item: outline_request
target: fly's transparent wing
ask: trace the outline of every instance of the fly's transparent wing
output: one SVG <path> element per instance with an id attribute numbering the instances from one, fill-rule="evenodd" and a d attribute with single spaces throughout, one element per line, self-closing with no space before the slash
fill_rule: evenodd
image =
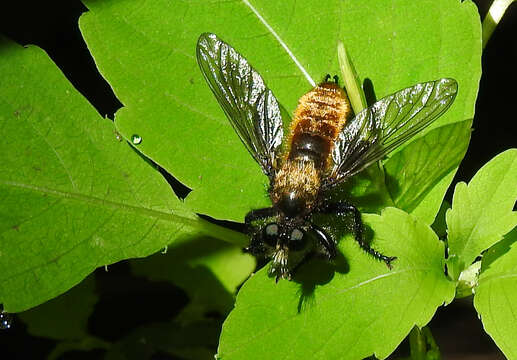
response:
<path id="1" fill-rule="evenodd" d="M 379 160 L 410 139 L 444 113 L 452 104 L 456 96 L 458 85 L 454 79 L 445 78 L 434 81 L 418 84 L 399 91 L 380 100 L 361 112 L 342 129 L 332 151 L 333 166 L 326 185 L 327 188 L 345 180 L 359 172 L 371 164 Z"/>
<path id="2" fill-rule="evenodd" d="M 205 33 L 199 37 L 197 45 L 197 60 L 201 70 L 208 84 L 246 148 L 269 177 L 273 177 L 275 156 L 282 142 L 283 135 L 282 118 L 278 102 L 272 92 L 266 86 L 262 78 L 236 50 L 221 40 L 215 34 Z"/>

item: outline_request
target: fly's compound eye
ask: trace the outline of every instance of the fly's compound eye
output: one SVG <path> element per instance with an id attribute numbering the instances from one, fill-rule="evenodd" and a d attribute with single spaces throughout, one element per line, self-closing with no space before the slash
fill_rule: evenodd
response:
<path id="1" fill-rule="evenodd" d="M 273 223 L 266 225 L 264 229 L 264 242 L 269 245 L 272 246 L 276 246 L 279 233 L 279 227 L 276 223 Z"/>
<path id="2" fill-rule="evenodd" d="M 296 228 L 294 229 L 293 229 L 289 237 L 289 249 L 294 251 L 298 251 L 303 249 L 306 243 L 306 239 L 305 232 L 300 229 Z"/>

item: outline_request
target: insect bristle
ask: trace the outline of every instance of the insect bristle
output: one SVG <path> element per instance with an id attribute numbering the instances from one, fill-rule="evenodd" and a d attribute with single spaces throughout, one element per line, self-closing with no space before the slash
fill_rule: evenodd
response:
<path id="1" fill-rule="evenodd" d="M 280 278 L 285 279 L 291 279 L 291 275 L 289 271 L 288 264 L 288 250 L 282 247 L 277 247 L 274 251 L 272 257 L 271 266 L 269 272 L 269 276 L 275 276 L 277 283 Z"/>

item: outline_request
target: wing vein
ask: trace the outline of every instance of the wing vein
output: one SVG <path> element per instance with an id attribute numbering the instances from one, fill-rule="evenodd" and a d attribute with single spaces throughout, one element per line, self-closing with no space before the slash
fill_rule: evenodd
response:
<path id="1" fill-rule="evenodd" d="M 452 79 L 444 78 L 433 81 L 417 84 L 385 97 L 361 112 L 343 128 L 334 147 L 332 155 L 334 163 L 330 176 L 325 188 L 333 186 L 356 174 L 374 162 L 378 161 L 401 145 L 405 143 L 444 113 L 452 104 L 457 92 L 457 82 Z"/>

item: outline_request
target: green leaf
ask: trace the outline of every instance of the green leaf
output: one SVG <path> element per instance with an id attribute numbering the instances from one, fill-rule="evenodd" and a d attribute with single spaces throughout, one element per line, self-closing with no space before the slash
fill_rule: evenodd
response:
<path id="1" fill-rule="evenodd" d="M 361 80 L 370 79 L 378 99 L 410 85 L 443 77 L 452 77 L 459 82 L 459 93 L 453 107 L 432 126 L 437 127 L 472 118 L 480 73 L 481 36 L 478 11 L 472 2 L 455 0 L 405 0 L 351 1 L 299 2 L 292 0 L 273 2 L 265 0 L 253 1 L 172 2 L 164 0 L 143 3 L 135 0 L 121 2 L 86 0 L 90 11 L 80 18 L 80 27 L 101 71 L 110 83 L 124 106 L 116 115 L 116 126 L 127 139 L 137 133 L 143 140 L 138 149 L 172 173 L 181 181 L 193 189 L 185 203 L 195 211 L 216 217 L 241 221 L 250 209 L 269 205 L 264 189 L 267 180 L 240 142 L 202 77 L 194 57 L 197 38 L 202 32 L 213 32 L 237 49 L 259 71 L 282 105 L 292 114 L 301 95 L 311 89 L 311 83 L 304 75 L 302 67 L 316 83 L 327 74 L 340 74 L 336 48 L 338 41 L 343 41 Z"/>
<path id="2" fill-rule="evenodd" d="M 244 284 L 238 295 L 235 309 L 226 320 L 220 340 L 219 357 L 225 360 L 279 358 L 299 359 L 311 353 L 311 359 L 360 359 L 375 353 L 378 358 L 384 358 L 394 350 L 415 325 L 423 326 L 431 319 L 437 307 L 453 300 L 455 284 L 447 279 L 444 273 L 444 245 L 429 227 L 411 216 L 395 208 L 386 208 L 381 215 L 364 215 L 366 222 L 374 232 L 373 247 L 386 254 L 398 256 L 390 272 L 384 264 L 373 259 L 364 252 L 349 238 L 339 244 L 340 251 L 345 257 L 337 260 L 333 268 L 323 261 L 314 261 L 302 266 L 294 280 L 276 283 L 266 275 L 267 269 L 263 269 Z"/>
<path id="3" fill-rule="evenodd" d="M 471 119 L 461 122 L 439 127 L 413 142 L 386 161 L 384 165 L 387 188 L 395 205 L 399 208 L 417 216 L 428 225 L 432 223 L 440 207 L 444 195 L 467 149 L 470 137 Z"/>
<path id="4" fill-rule="evenodd" d="M 117 139 L 113 123 L 100 117 L 82 96 L 72 86 L 42 50 L 31 46 L 27 49 L 4 40 L 1 68 L 0 121 L 3 137 L 0 147 L 2 158 L 2 170 L 0 178 L 0 300 L 7 312 L 18 312 L 37 305 L 62 293 L 78 283 L 97 267 L 131 257 L 142 257 L 154 253 L 184 234 L 204 233 L 243 241 L 244 237 L 201 220 L 180 202 L 160 174 L 126 143 Z"/>
<path id="5" fill-rule="evenodd" d="M 505 236 L 505 239 L 498 243 L 485 254 L 482 261 L 482 270 L 479 280 L 479 284 L 475 291 L 474 305 L 480 316 L 486 331 L 492 338 L 508 359 L 517 359 L 517 290 L 517 230 L 514 230 Z"/>
<path id="6" fill-rule="evenodd" d="M 216 311 L 225 316 L 232 309 L 237 288 L 249 275 L 255 269 L 255 259 L 248 254 L 244 254 L 241 248 L 215 239 L 206 237 L 177 242 L 167 249 L 166 253 L 157 254 L 145 259 L 139 259 L 131 261 L 132 270 L 135 274 L 146 277 L 155 281 L 169 281 L 183 288 L 187 292 L 190 302 L 175 321 L 190 322 L 203 319 L 206 313 Z"/>
<path id="7" fill-rule="evenodd" d="M 449 257 L 448 264 L 450 273 L 453 279 L 457 279 L 461 271 L 470 265 L 481 252 L 501 240 L 504 235 L 517 225 L 517 212 L 512 211 L 517 197 L 517 149 L 512 149 L 498 155 L 480 169 L 468 184 L 461 182 L 456 185 L 451 208 L 447 213 Z"/>

